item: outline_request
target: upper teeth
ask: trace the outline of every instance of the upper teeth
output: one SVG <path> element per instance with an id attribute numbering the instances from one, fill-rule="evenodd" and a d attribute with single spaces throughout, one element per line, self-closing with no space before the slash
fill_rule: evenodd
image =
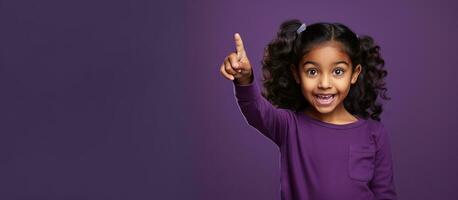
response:
<path id="1" fill-rule="evenodd" d="M 329 97 L 333 95 L 319 95 L 317 96 L 324 97 Z"/>

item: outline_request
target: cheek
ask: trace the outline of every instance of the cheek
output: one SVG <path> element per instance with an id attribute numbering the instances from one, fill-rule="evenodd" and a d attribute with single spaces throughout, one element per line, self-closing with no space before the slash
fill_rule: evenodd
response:
<path id="1" fill-rule="evenodd" d="M 336 81 L 334 85 L 338 92 L 339 91 L 341 93 L 348 93 L 349 89 L 350 89 L 351 85 L 350 79 L 342 79 L 338 81 Z"/>
<path id="2" fill-rule="evenodd" d="M 303 92 L 305 92 L 309 93 L 313 91 L 314 91 L 314 90 L 317 86 L 317 85 L 316 81 L 314 81 L 310 79 L 302 79 L 302 85 L 301 85 Z"/>

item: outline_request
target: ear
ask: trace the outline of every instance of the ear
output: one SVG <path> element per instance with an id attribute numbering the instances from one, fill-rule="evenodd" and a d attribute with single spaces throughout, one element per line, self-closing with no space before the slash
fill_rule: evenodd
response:
<path id="1" fill-rule="evenodd" d="M 298 75 L 294 65 L 292 64 L 291 63 L 290 68 L 291 72 L 297 84 L 301 83 L 300 82 L 299 75 Z"/>
<path id="2" fill-rule="evenodd" d="M 356 83 L 357 80 L 359 75 L 360 74 L 362 70 L 362 67 L 359 63 L 355 68 L 352 74 L 351 83 L 352 84 Z"/>

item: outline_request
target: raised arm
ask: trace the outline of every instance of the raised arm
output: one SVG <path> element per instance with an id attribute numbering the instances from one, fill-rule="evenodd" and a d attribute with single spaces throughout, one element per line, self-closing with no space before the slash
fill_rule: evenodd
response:
<path id="1" fill-rule="evenodd" d="M 231 53 L 225 58 L 223 63 L 220 68 L 221 74 L 226 78 L 233 81 L 234 87 L 234 93 L 239 107 L 247 122 L 253 127 L 273 141 L 278 146 L 280 146 L 284 140 L 288 127 L 288 123 L 293 122 L 292 117 L 292 111 L 281 109 L 275 107 L 261 95 L 257 82 L 254 79 L 254 74 L 246 52 L 244 46 L 241 36 L 237 32 L 234 36 L 236 51 Z"/>
<path id="2" fill-rule="evenodd" d="M 234 93 L 239 107 L 247 123 L 274 142 L 279 148 L 284 140 L 288 131 L 288 126 L 289 122 L 293 122 L 292 117 L 292 111 L 275 107 L 261 95 L 258 84 L 254 79 L 254 75 L 252 75 L 251 82 L 246 85 L 241 85 L 234 81 Z"/>

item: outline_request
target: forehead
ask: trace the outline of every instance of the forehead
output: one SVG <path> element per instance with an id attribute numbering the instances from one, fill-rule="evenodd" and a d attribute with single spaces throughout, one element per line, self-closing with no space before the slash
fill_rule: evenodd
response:
<path id="1" fill-rule="evenodd" d="M 301 64 L 307 61 L 312 61 L 321 65 L 328 65 L 334 63 L 338 61 L 346 61 L 350 64 L 350 59 L 346 53 L 342 49 L 340 44 L 336 42 L 327 42 L 322 44 L 312 47 L 309 52 L 304 55 L 301 60 Z"/>

